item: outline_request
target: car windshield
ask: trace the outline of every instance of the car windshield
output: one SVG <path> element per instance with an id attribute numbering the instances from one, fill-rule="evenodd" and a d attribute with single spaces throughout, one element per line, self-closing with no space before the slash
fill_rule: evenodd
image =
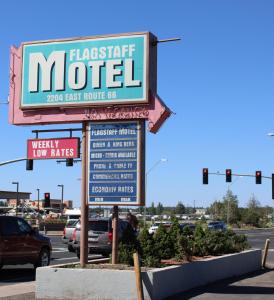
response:
<path id="1" fill-rule="evenodd" d="M 75 227 L 76 225 L 79 221 L 80 220 L 68 220 L 66 226 L 67 227 Z"/>
<path id="2" fill-rule="evenodd" d="M 160 226 L 161 223 L 159 222 L 155 222 L 157 223 L 152 224 L 152 226 L 156 226 L 156 227 Z"/>
<path id="3" fill-rule="evenodd" d="M 220 222 L 210 222 L 209 225 L 222 225 L 224 223 Z"/>
<path id="4" fill-rule="evenodd" d="M 89 230 L 96 231 L 100 231 L 107 232 L 108 230 L 108 222 L 106 221 L 101 220 L 98 220 L 94 221 L 89 221 Z"/>

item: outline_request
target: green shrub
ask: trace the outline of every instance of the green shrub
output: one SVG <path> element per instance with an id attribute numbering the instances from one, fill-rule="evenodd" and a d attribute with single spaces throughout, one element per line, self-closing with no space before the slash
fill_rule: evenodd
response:
<path id="1" fill-rule="evenodd" d="M 119 244 L 119 262 L 133 265 L 133 252 L 138 251 L 141 257 L 143 266 L 152 267 L 160 267 L 162 259 L 175 259 L 191 261 L 193 256 L 220 255 L 243 251 L 249 247 L 245 235 L 238 235 L 231 230 L 223 231 L 210 230 L 201 223 L 197 225 L 194 232 L 187 226 L 181 231 L 178 221 L 174 220 L 170 229 L 168 231 L 162 224 L 154 235 L 150 235 L 146 227 L 140 232 L 138 238 L 130 232 L 124 235 Z"/>
<path id="2" fill-rule="evenodd" d="M 178 237 L 177 244 L 176 258 L 180 259 L 178 260 L 184 259 L 188 261 L 190 261 L 192 260 L 193 250 L 193 243 L 192 239 L 189 239 L 186 235 L 182 234 L 181 233 Z"/>
<path id="3" fill-rule="evenodd" d="M 133 253 L 136 252 L 140 252 L 140 244 L 137 238 L 135 233 L 131 227 L 132 226 L 128 226 L 123 233 L 123 235 L 119 241 L 118 248 L 118 259 L 119 263 L 121 263 L 130 265 L 134 265 L 133 257 Z"/>
<path id="4" fill-rule="evenodd" d="M 206 229 L 204 230 L 201 223 L 199 223 L 196 227 L 195 232 L 194 230 L 193 247 L 193 255 L 199 256 L 203 256 L 208 255 L 208 251 L 206 242 L 208 234 L 208 230 Z"/>
<path id="5" fill-rule="evenodd" d="M 175 246 L 173 238 L 171 235 L 163 225 L 160 225 L 158 229 L 154 235 L 154 245 L 156 253 L 163 259 L 167 259 L 171 258 L 175 256 Z"/>

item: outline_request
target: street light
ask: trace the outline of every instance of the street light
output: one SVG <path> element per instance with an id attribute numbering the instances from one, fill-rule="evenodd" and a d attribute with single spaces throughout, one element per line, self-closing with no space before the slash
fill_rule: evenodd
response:
<path id="1" fill-rule="evenodd" d="M 38 213 L 39 215 L 40 207 L 40 190 L 41 189 L 37 188 L 38 196 Z"/>
<path id="2" fill-rule="evenodd" d="M 274 207 L 273 209 L 272 212 L 273 210 L 272 217 L 272 221 L 274 224 Z M 273 137 L 274 135 L 274 133 L 268 133 L 267 135 L 271 137 Z M 272 183 L 274 179 L 273 176 L 272 174 L 272 176 Z M 272 189 L 273 191 L 273 186 Z M 272 197 L 273 197 L 273 196 L 272 195 Z"/>
<path id="3" fill-rule="evenodd" d="M 149 173 L 154 169 L 161 163 L 163 162 L 167 162 L 169 160 L 166 158 L 162 158 L 160 159 L 154 163 L 152 167 L 146 172 L 145 177 L 145 195 L 147 195 L 147 178 Z M 146 204 L 144 207 L 144 226 L 146 222 Z"/>
<path id="4" fill-rule="evenodd" d="M 18 214 L 18 210 L 19 196 L 19 182 L 12 182 L 12 184 L 16 184 L 17 188 L 16 191 L 17 195 L 16 200 L 16 217 Z"/>
<path id="5" fill-rule="evenodd" d="M 63 214 L 63 201 L 64 189 L 64 185 L 62 184 L 57 186 L 60 187 L 61 187 L 61 217 Z"/>

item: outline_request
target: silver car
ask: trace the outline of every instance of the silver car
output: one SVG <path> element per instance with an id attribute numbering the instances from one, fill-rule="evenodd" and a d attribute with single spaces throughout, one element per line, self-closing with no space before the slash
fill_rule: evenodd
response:
<path id="1" fill-rule="evenodd" d="M 72 245 L 71 247 L 72 235 L 75 228 L 79 222 L 79 220 L 77 219 L 71 219 L 69 220 L 68 220 L 65 227 L 64 228 L 62 239 L 62 241 L 64 244 L 68 244 L 68 249 L 70 252 L 74 251 Z"/>
<path id="2" fill-rule="evenodd" d="M 94 219 L 89 219 L 88 228 L 88 243 L 89 253 L 93 253 L 105 255 L 110 255 L 112 248 L 112 224 L 111 219 L 107 218 L 98 218 Z M 73 235 L 74 241 L 72 245 L 76 253 L 78 258 L 80 258 L 80 233 L 81 229 L 80 226 L 77 226 Z M 122 234 L 127 228 L 131 228 L 131 225 L 127 221 L 123 220 L 119 220 L 118 225 L 118 237 L 121 238 Z"/>

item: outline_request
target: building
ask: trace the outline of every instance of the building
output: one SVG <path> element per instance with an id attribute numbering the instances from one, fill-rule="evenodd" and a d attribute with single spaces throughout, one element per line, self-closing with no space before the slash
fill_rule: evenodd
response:
<path id="1" fill-rule="evenodd" d="M 206 213 L 206 209 L 204 208 L 195 208 L 195 214 L 198 215 L 205 215 Z"/>
<path id="2" fill-rule="evenodd" d="M 60 209 L 61 207 L 61 200 L 59 199 L 50 199 L 50 207 L 54 209 Z M 66 209 L 72 209 L 73 207 L 73 201 L 71 200 L 64 200 L 63 203 L 63 207 Z M 30 206 L 36 209 L 38 209 L 38 200 L 29 200 L 28 203 Z M 45 201 L 46 200 L 42 199 L 40 200 L 39 201 L 39 208 L 42 209 L 45 207 Z"/>
<path id="3" fill-rule="evenodd" d="M 15 200 L 15 202 L 14 206 L 16 206 L 17 192 L 13 191 L 4 191 L 0 190 L 0 199 L 6 200 L 8 203 L 9 205 L 9 200 L 10 201 L 14 203 Z M 30 197 L 31 193 L 25 192 L 18 192 L 18 200 L 25 200 L 30 199 Z"/>
<path id="4" fill-rule="evenodd" d="M 0 189 L 0 200 L 2 200 L 6 201 L 7 207 L 11 208 L 15 208 L 23 205 L 25 206 L 29 206 L 34 209 L 38 209 L 38 200 L 30 200 L 30 197 L 31 193 L 25 192 L 17 192 L 19 193 L 12 191 L 1 191 Z M 51 199 L 50 202 L 50 208 L 60 210 L 61 206 L 61 200 L 59 199 Z M 72 209 L 73 207 L 73 201 L 71 200 L 65 200 L 64 199 L 63 204 L 64 209 Z M 39 207 L 40 209 L 44 209 L 45 205 L 45 201 L 46 200 L 43 199 L 39 200 Z M 17 196 L 18 198 L 18 204 L 17 201 Z"/>

